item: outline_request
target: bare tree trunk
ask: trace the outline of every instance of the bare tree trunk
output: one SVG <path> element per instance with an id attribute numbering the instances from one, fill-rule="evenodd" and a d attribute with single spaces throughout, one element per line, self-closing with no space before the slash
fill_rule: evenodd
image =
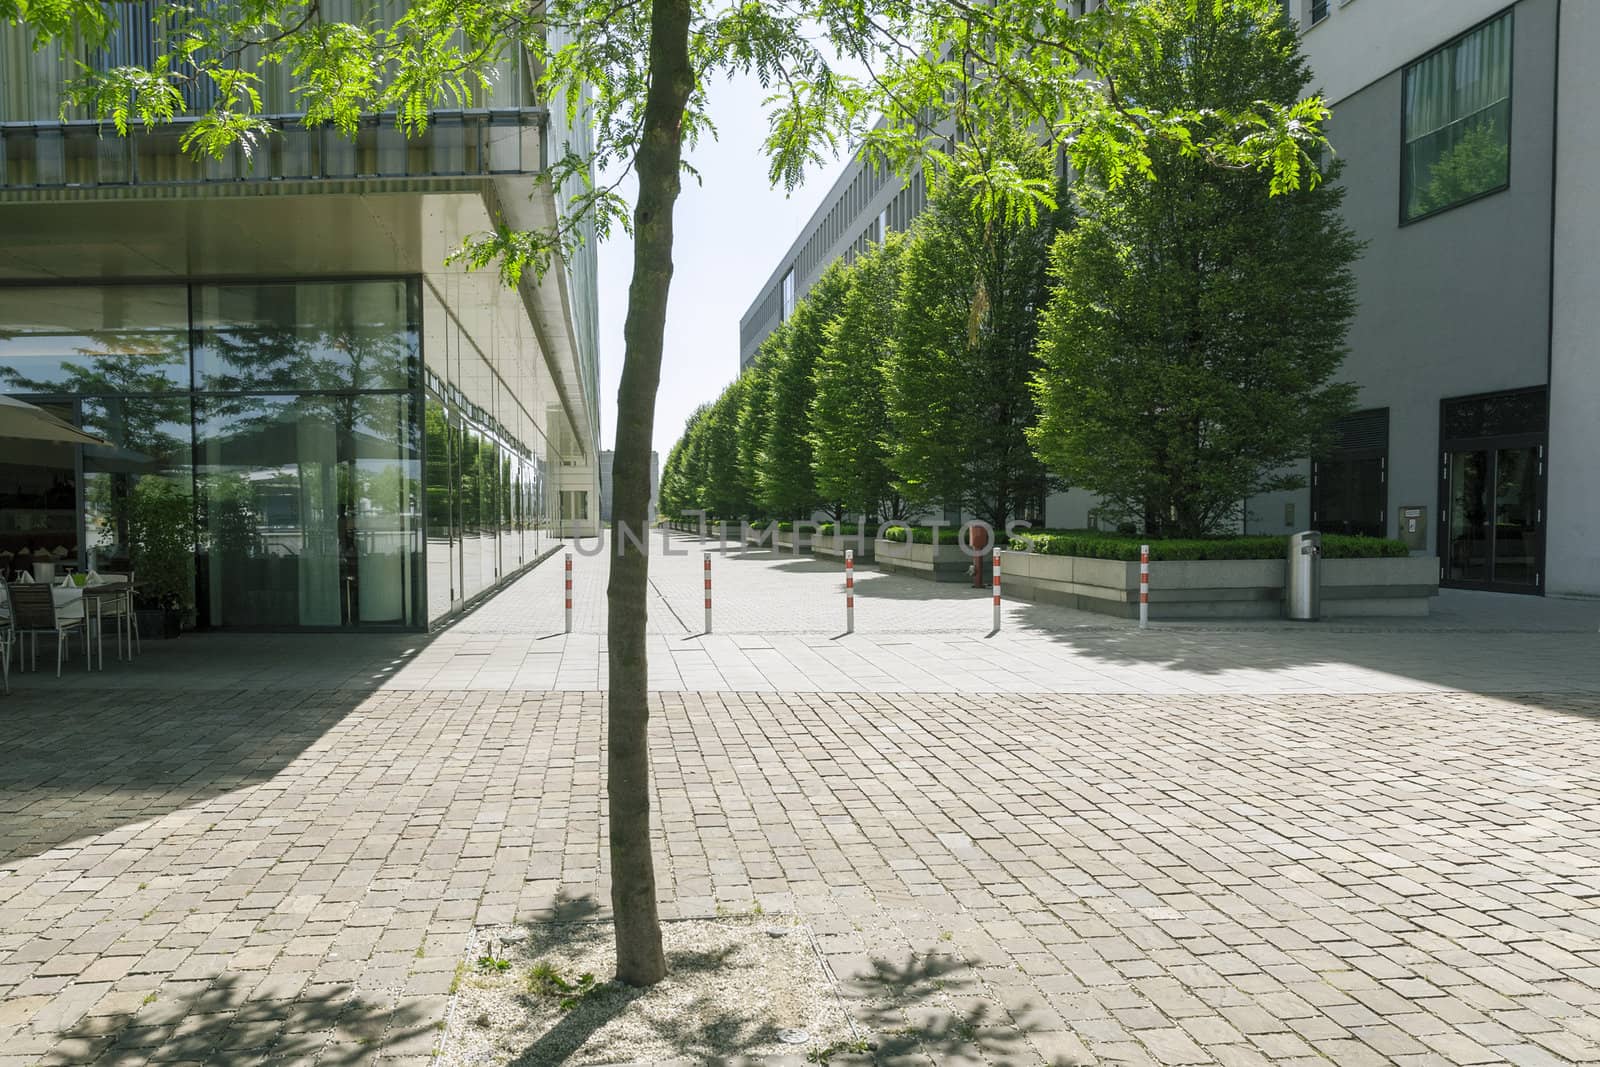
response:
<path id="1" fill-rule="evenodd" d="M 651 986 L 665 975 L 651 843 L 646 628 L 648 557 L 625 533 L 646 542 L 650 450 L 673 262 L 673 209 L 679 193 L 684 109 L 694 83 L 688 52 L 690 0 L 653 0 L 649 67 L 651 75 L 636 166 L 639 191 L 634 217 L 634 263 L 624 330 L 625 354 L 619 389 L 614 464 L 612 551 L 608 589 L 608 771 L 609 837 L 618 980 L 636 986 Z"/>

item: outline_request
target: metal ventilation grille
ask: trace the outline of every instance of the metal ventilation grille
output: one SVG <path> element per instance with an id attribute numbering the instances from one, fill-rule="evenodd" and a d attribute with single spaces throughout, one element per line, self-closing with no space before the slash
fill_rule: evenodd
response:
<path id="1" fill-rule="evenodd" d="M 1386 451 L 1388 446 L 1389 426 L 1389 409 L 1382 408 L 1348 414 L 1337 421 L 1335 428 L 1336 439 L 1335 450 L 1339 452 L 1348 452 L 1378 450 Z"/>

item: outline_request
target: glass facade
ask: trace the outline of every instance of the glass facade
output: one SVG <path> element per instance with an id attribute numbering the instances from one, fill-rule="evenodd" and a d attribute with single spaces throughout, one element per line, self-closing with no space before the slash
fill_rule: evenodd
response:
<path id="1" fill-rule="evenodd" d="M 1403 100 L 1402 222 L 1410 222 L 1506 187 L 1509 182 L 1509 139 L 1511 116 L 1512 14 L 1507 12 L 1405 68 Z"/>
<path id="2" fill-rule="evenodd" d="M 0 456 L 0 567 L 10 571 L 35 558 L 106 571 L 134 570 L 152 593 L 185 609 L 201 627 L 286 629 L 424 628 L 536 559 L 550 546 L 548 447 L 539 428 L 442 304 L 429 335 L 452 349 L 424 362 L 421 278 L 161 285 L 0 287 L 0 391 L 41 404 L 105 439 L 105 446 L 16 445 Z"/>

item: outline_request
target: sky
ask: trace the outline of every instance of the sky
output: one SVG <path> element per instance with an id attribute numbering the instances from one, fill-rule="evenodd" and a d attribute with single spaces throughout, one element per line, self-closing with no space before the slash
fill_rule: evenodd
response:
<path id="1" fill-rule="evenodd" d="M 675 255 L 653 441 L 662 463 L 695 406 L 714 399 L 737 375 L 739 320 L 846 162 L 844 157 L 807 174 L 807 180 L 790 195 L 769 185 L 762 143 L 768 129 L 761 101 L 766 95 L 754 78 L 737 78 L 712 87 L 710 109 L 720 134 L 716 141 L 703 140 L 688 158 L 701 173 L 701 184 L 686 176 L 675 214 Z M 598 249 L 601 403 L 601 448 L 612 448 L 615 433 L 616 394 L 623 358 L 623 326 L 632 261 L 632 241 L 619 232 Z"/>

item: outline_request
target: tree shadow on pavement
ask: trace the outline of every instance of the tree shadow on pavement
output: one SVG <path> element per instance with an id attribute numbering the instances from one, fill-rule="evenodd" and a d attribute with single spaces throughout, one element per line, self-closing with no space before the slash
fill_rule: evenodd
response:
<path id="1" fill-rule="evenodd" d="M 1049 1063 L 1052 1067 L 1070 1067 L 1072 1060 L 1046 1058 L 1027 1038 L 1040 1030 L 1035 1024 L 1016 1020 L 1000 1002 L 989 998 L 968 963 L 952 956 L 912 954 L 899 964 L 879 957 L 871 960 L 871 972 L 843 978 L 840 986 L 856 1021 L 869 1032 L 869 1051 L 841 1054 L 831 1059 L 838 1064 L 927 1062 Z"/>
<path id="2" fill-rule="evenodd" d="M 437 1021 L 422 1006 L 355 994 L 348 985 L 316 986 L 294 999 L 269 999 L 250 996 L 260 977 L 225 975 L 191 998 L 170 999 L 157 993 L 135 1009 L 114 1015 L 87 1016 L 59 1034 L 60 1042 L 38 1061 L 44 1067 L 92 1064 L 96 1067 L 133 1067 L 151 1062 L 183 1061 L 220 1067 L 266 1061 L 352 1067 L 389 1055 L 430 1056 L 438 1036 Z"/>

